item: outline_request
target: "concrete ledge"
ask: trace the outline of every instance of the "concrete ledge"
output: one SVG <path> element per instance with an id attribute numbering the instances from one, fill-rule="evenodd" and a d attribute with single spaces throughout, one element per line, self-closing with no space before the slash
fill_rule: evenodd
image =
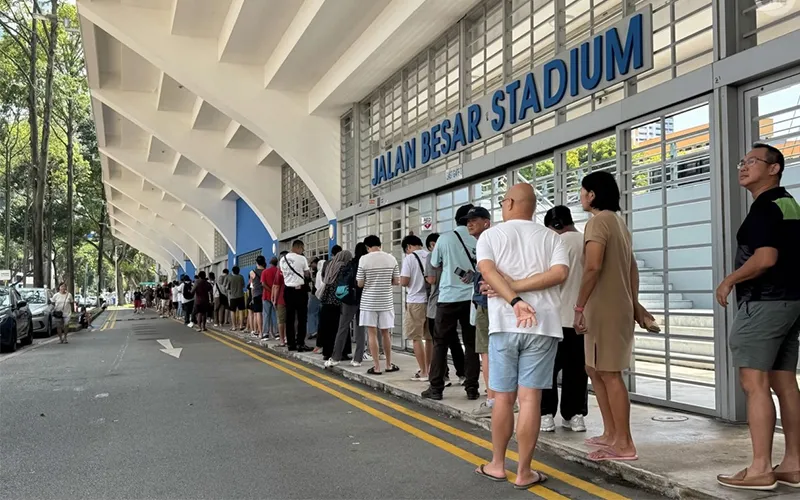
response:
<path id="1" fill-rule="evenodd" d="M 589 415 L 586 420 L 588 433 L 573 433 L 569 431 L 539 434 L 538 449 L 558 456 L 671 498 L 682 499 L 754 499 L 791 497 L 792 490 L 782 487 L 773 492 L 741 492 L 724 489 L 716 484 L 716 474 L 734 472 L 749 464 L 750 452 L 749 434 L 746 426 L 728 424 L 705 417 L 634 403 L 631 409 L 632 430 L 639 450 L 640 461 L 632 462 L 594 462 L 587 459 L 587 453 L 592 450 L 584 445 L 585 436 L 601 433 L 600 413 L 593 396 L 590 396 Z M 445 400 L 437 401 L 422 398 L 420 394 L 428 385 L 408 380 L 417 368 L 413 356 L 400 352 L 392 352 L 392 361 L 402 368 L 400 372 L 375 376 L 366 374 L 369 362 L 357 369 L 344 362 L 335 367 L 325 368 L 321 355 L 290 352 L 271 341 L 261 341 L 244 332 L 232 332 L 220 329 L 212 329 L 216 332 L 237 337 L 256 347 L 262 348 L 284 358 L 299 361 L 339 375 L 344 378 L 431 409 L 449 417 L 456 418 L 487 430 L 491 429 L 491 419 L 474 417 L 471 413 L 481 401 L 467 401 L 455 380 L 454 386 L 445 390 Z M 783 450 L 783 437 L 778 434 L 775 440 L 775 463 L 779 463 Z M 653 417 L 671 417 L 665 422 L 656 421 Z"/>

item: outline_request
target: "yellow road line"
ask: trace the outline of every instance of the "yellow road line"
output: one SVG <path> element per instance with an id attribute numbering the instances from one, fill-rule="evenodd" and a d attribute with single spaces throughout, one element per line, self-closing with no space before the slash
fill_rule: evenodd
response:
<path id="1" fill-rule="evenodd" d="M 117 318 L 117 312 L 116 310 L 112 312 L 113 316 L 109 319 L 112 321 L 110 328 L 109 326 L 109 329 L 113 329 L 115 326 Z"/>
<path id="2" fill-rule="evenodd" d="M 246 349 L 230 342 L 228 337 L 219 334 L 206 332 L 205 335 L 291 376 L 296 378 L 345 402 L 371 415 L 453 455 L 476 466 L 486 463 L 486 460 L 437 437 L 416 428 L 398 419 L 369 406 L 339 391 L 310 378 L 282 365 L 266 359 L 250 349 Z M 547 500 L 569 500 L 558 493 L 541 486 L 535 486 L 527 490 Z M 507 471 L 509 480 L 513 482 L 517 478 L 513 472 Z"/>
<path id="3" fill-rule="evenodd" d="M 393 410 L 415 419 L 488 450 L 492 450 L 491 442 L 404 407 L 391 401 L 353 386 L 338 378 L 322 374 L 313 369 L 268 352 L 226 335 L 225 337 L 260 354 L 267 356 L 343 388 L 370 400 L 388 407 Z M 530 463 L 533 468 L 542 472 L 569 485 L 606 500 L 630 500 L 629 498 L 576 477 L 535 460 Z M 506 457 L 515 462 L 519 462 L 519 453 L 508 449 Z"/>

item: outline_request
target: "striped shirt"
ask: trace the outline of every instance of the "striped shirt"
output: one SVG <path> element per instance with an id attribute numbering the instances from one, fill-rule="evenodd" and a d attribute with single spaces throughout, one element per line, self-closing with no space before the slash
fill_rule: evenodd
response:
<path id="1" fill-rule="evenodd" d="M 360 305 L 361 311 L 392 311 L 394 307 L 393 300 L 393 280 L 399 280 L 399 270 L 397 261 L 394 256 L 382 251 L 368 253 L 360 258 L 356 276 L 356 281 L 364 281 L 364 285 Z"/>

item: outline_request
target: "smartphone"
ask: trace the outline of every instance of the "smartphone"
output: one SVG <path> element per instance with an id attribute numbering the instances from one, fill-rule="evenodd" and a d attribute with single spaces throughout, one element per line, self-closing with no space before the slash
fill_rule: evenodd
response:
<path id="1" fill-rule="evenodd" d="M 466 282 L 470 282 L 472 281 L 474 276 L 474 272 L 471 270 L 464 270 L 459 267 L 455 267 L 454 273 L 460 277 L 462 281 Z"/>

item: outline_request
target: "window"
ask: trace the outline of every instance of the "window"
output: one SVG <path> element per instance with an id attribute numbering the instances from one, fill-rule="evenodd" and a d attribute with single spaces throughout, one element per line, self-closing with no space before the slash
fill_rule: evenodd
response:
<path id="1" fill-rule="evenodd" d="M 356 143 L 354 134 L 353 113 L 354 112 L 350 111 L 340 119 L 340 134 L 341 138 L 340 145 L 341 192 L 341 197 L 342 209 L 351 206 L 359 201 L 359 185 L 356 179 L 357 172 L 355 154 Z"/>
<path id="2" fill-rule="evenodd" d="M 228 250 L 228 246 L 225 240 L 219 232 L 215 230 L 214 233 L 214 261 L 218 260 L 227 256 Z"/>
<path id="3" fill-rule="evenodd" d="M 237 265 L 242 269 L 248 268 L 256 266 L 256 258 L 262 254 L 262 249 L 258 249 L 239 255 L 237 261 Z"/>
<path id="4" fill-rule="evenodd" d="M 283 165 L 282 170 L 282 231 L 287 231 L 317 220 L 324 216 L 317 201 L 311 192 L 299 176 L 292 168 L 287 165 Z"/>

